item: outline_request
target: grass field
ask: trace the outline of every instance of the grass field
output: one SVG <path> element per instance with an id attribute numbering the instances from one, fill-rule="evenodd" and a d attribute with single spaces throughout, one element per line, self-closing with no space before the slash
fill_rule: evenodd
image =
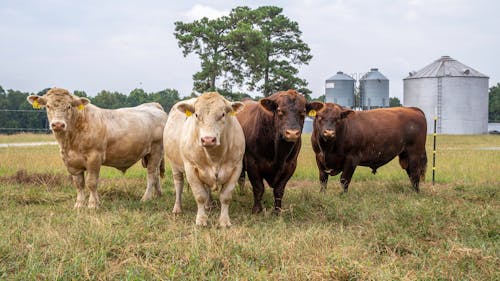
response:
<path id="1" fill-rule="evenodd" d="M 338 177 L 331 177 L 326 195 L 319 193 L 317 170 L 308 136 L 304 136 L 304 145 L 300 155 L 297 171 L 287 187 L 284 200 L 284 210 L 281 216 L 271 214 L 273 200 L 271 191 L 268 187 L 263 200 L 267 211 L 259 215 L 251 215 L 252 195 L 249 185 L 242 193 L 235 192 L 230 208 L 233 227 L 226 229 L 217 228 L 219 209 L 212 210 L 209 215 L 209 227 L 201 228 L 194 225 L 196 205 L 189 189 L 184 192 L 184 214 L 175 216 L 171 212 L 175 200 L 169 168 L 163 183 L 164 197 L 145 203 L 139 202 L 145 188 L 146 172 L 137 164 L 124 175 L 111 168 L 102 168 L 99 192 L 103 204 L 99 210 L 72 210 L 76 195 L 60 158 L 57 146 L 19 147 L 0 148 L 0 280 L 75 280 L 86 279 L 109 280 L 423 280 L 500 280 L 500 136 L 480 136 L 438 136 L 436 185 L 431 185 L 432 142 L 428 140 L 429 167 L 419 195 L 413 192 L 405 172 L 400 169 L 396 160 L 381 168 L 373 176 L 368 168 L 357 168 L 348 194 L 341 195 Z M 14 136 L 0 136 L 0 143 L 43 141 L 53 141 L 52 136 L 20 135 Z"/>

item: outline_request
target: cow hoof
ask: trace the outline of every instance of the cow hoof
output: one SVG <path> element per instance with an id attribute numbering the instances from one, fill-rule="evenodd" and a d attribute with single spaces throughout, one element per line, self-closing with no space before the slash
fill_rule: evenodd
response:
<path id="1" fill-rule="evenodd" d="M 326 193 L 326 187 L 321 187 L 320 190 L 321 193 Z"/>
<path id="2" fill-rule="evenodd" d="M 276 208 L 273 210 L 273 214 L 277 216 L 281 215 L 282 211 L 282 209 L 280 208 Z"/>
<path id="3" fill-rule="evenodd" d="M 207 218 L 206 216 L 204 217 L 199 217 L 201 218 L 197 217 L 196 220 L 196 225 L 199 226 L 207 226 Z"/>
<path id="4" fill-rule="evenodd" d="M 93 210 L 98 209 L 98 204 L 96 203 L 89 203 L 88 205 L 88 209 L 95 209 Z"/>
<path id="5" fill-rule="evenodd" d="M 229 218 L 225 219 L 220 219 L 219 223 L 220 227 L 224 228 L 225 227 L 231 227 L 232 225 Z"/>
<path id="6" fill-rule="evenodd" d="M 175 214 L 181 214 L 182 212 L 182 210 L 180 206 L 175 205 L 172 212 Z"/>
<path id="7" fill-rule="evenodd" d="M 262 206 L 254 206 L 252 210 L 253 215 L 254 214 L 261 213 L 263 209 Z"/>
<path id="8" fill-rule="evenodd" d="M 79 209 L 83 207 L 84 205 L 84 203 L 82 202 L 76 202 L 74 206 L 74 209 Z"/>

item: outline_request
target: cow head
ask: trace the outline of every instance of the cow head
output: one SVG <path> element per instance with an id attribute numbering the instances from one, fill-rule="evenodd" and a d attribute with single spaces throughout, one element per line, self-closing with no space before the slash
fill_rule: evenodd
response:
<path id="1" fill-rule="evenodd" d="M 273 114 L 275 124 L 278 129 L 279 137 L 289 142 L 295 142 L 300 139 L 305 117 L 307 113 L 311 110 L 310 104 L 306 101 L 305 97 L 294 90 L 289 90 L 276 93 L 267 98 L 260 99 L 260 105 L 267 111 Z"/>
<path id="2" fill-rule="evenodd" d="M 354 113 L 354 111 L 344 108 L 337 104 L 331 103 L 327 103 L 313 102 L 312 107 L 316 109 L 315 119 L 313 125 L 314 131 L 318 133 L 320 137 L 326 140 L 334 140 L 336 137 L 338 128 L 341 123 L 345 118 Z"/>
<path id="3" fill-rule="evenodd" d="M 231 102 L 227 100 L 222 96 L 216 92 L 209 92 L 199 96 L 194 104 L 184 103 L 180 103 L 176 108 L 191 118 L 195 118 L 196 126 L 198 128 L 200 145 L 207 148 L 219 146 L 220 144 L 221 134 L 223 133 L 229 118 L 235 118 L 234 115 L 243 109 L 244 105 L 240 102 Z"/>
<path id="4" fill-rule="evenodd" d="M 81 98 L 70 94 L 67 90 L 59 88 L 52 88 L 44 96 L 31 95 L 27 97 L 27 101 L 35 108 L 46 108 L 49 122 L 51 130 L 55 133 L 61 133 L 70 130 L 74 124 L 77 115 L 84 110 L 84 107 L 91 102 L 86 98 Z"/>

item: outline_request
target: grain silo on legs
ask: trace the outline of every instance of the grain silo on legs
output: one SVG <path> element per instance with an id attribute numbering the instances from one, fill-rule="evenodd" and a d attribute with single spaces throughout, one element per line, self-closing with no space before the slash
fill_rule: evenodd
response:
<path id="1" fill-rule="evenodd" d="M 325 102 L 336 103 L 342 106 L 352 108 L 354 107 L 355 99 L 354 91 L 355 89 L 355 81 L 352 77 L 347 75 L 340 71 L 335 75 L 326 80 L 325 85 Z"/>
<path id="2" fill-rule="evenodd" d="M 383 74 L 378 71 L 378 68 L 373 68 L 359 80 L 360 100 L 362 110 L 366 110 L 384 107 L 389 107 L 389 81 Z"/>
<path id="3" fill-rule="evenodd" d="M 482 134 L 487 133 L 488 119 L 488 83 L 489 77 L 458 61 L 448 56 L 442 56 L 442 57 L 418 71 L 414 72 L 410 72 L 409 76 L 403 80 L 404 84 L 404 105 L 418 107 L 424 111 L 428 125 L 428 134 L 433 132 L 433 123 L 434 117 L 438 117 L 437 124 L 437 132 L 444 134 Z"/>

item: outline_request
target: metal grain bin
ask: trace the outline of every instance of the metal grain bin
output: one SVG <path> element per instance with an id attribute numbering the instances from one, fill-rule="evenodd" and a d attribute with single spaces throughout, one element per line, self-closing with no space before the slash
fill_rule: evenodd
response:
<path id="1" fill-rule="evenodd" d="M 389 107 L 389 81 L 384 75 L 379 72 L 377 68 L 372 68 L 369 72 L 364 75 L 360 80 L 360 94 L 361 106 L 363 110 L 370 109 L 385 107 Z"/>
<path id="2" fill-rule="evenodd" d="M 438 117 L 437 126 L 437 132 L 444 134 L 482 134 L 487 133 L 488 119 L 488 83 L 489 77 L 458 61 L 448 56 L 442 56 L 442 57 L 418 71 L 409 73 L 409 76 L 403 79 L 404 85 L 404 95 L 403 104 L 406 106 L 413 106 L 418 107 L 423 110 L 426 115 L 428 126 L 428 133 L 433 133 L 433 127 L 434 117 Z"/>
<path id="3" fill-rule="evenodd" d="M 350 108 L 354 107 L 355 98 L 354 93 L 355 85 L 355 81 L 352 77 L 345 74 L 341 71 L 340 71 L 335 75 L 326 80 L 325 87 L 325 98 L 326 102 L 336 103 L 343 106 L 350 107 Z"/>

